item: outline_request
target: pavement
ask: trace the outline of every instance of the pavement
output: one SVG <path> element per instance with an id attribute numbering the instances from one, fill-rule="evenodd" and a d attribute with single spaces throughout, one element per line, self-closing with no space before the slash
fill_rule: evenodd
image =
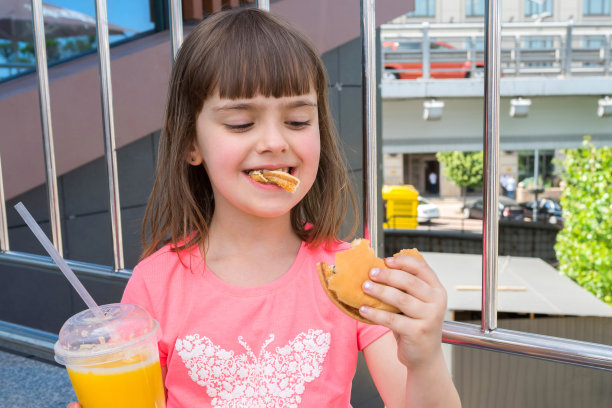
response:
<path id="1" fill-rule="evenodd" d="M 76 401 L 76 397 L 72 388 L 67 372 L 63 367 L 36 359 L 11 353 L 0 350 L 0 405 L 4 408 L 65 408 L 70 401 Z"/>

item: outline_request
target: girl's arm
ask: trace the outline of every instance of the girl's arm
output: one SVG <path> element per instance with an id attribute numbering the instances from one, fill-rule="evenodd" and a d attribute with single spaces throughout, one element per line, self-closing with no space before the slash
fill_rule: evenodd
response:
<path id="1" fill-rule="evenodd" d="M 388 269 L 373 270 L 370 276 L 371 280 L 364 285 L 365 292 L 401 310 L 403 314 L 396 314 L 370 308 L 359 309 L 362 315 L 372 321 L 390 328 L 392 332 L 383 336 L 364 349 L 364 355 L 374 381 L 386 405 L 391 408 L 400 407 L 437 407 L 452 408 L 462 406 L 459 397 L 444 360 L 441 346 L 443 317 L 446 310 L 446 291 L 433 271 L 426 262 L 410 257 L 397 257 L 385 259 Z"/>
<path id="2" fill-rule="evenodd" d="M 400 363 L 397 356 L 397 343 L 391 331 L 366 347 L 363 351 L 366 363 L 379 393 L 387 408 L 406 407 L 460 407 L 461 403 L 440 349 L 439 357 L 432 361 L 421 370 L 408 370 L 406 366 Z"/>

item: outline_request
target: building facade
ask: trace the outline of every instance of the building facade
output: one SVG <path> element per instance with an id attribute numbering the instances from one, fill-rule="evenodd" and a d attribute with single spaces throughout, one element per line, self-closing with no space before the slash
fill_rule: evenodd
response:
<path id="1" fill-rule="evenodd" d="M 501 40 L 500 176 L 522 182 L 521 187 L 537 184 L 547 187 L 558 186 L 558 178 L 553 158 L 558 157 L 562 148 L 578 147 L 584 136 L 590 135 L 597 145 L 612 144 L 612 118 L 608 115 L 598 116 L 598 106 L 608 103 L 606 98 L 612 91 L 612 60 L 611 56 L 612 20 L 610 0 L 518 0 L 510 2 L 500 2 L 502 27 Z M 415 0 L 415 10 L 393 20 L 382 28 L 383 47 L 381 67 L 387 75 L 382 83 L 384 174 L 385 184 L 411 184 L 424 194 L 431 194 L 428 175 L 435 170 L 439 181 L 438 196 L 455 197 L 461 191 L 444 177 L 443 171 L 435 157 L 435 152 L 452 150 L 473 151 L 482 150 L 484 46 L 484 0 Z M 433 102 L 439 106 L 440 116 L 426 119 L 427 109 L 425 104 Z M 393 53 L 388 45 L 392 43 L 406 51 Z M 426 37 L 431 43 L 429 52 L 422 47 Z M 394 61 L 403 59 L 407 62 L 403 65 Z"/>

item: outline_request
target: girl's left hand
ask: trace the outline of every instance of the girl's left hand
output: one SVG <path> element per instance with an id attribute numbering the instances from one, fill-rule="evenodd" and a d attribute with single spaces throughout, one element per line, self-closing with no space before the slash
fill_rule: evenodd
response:
<path id="1" fill-rule="evenodd" d="M 373 269 L 370 273 L 370 281 L 365 282 L 363 288 L 365 292 L 385 302 L 398 308 L 402 314 L 388 312 L 368 307 L 360 307 L 360 314 L 375 323 L 386 326 L 394 332 L 398 345 L 398 357 L 400 362 L 410 369 L 415 369 L 434 360 L 441 351 L 442 325 L 447 303 L 447 292 L 438 279 L 435 273 L 426 262 L 409 256 L 399 256 L 385 259 L 385 263 L 389 269 Z"/>

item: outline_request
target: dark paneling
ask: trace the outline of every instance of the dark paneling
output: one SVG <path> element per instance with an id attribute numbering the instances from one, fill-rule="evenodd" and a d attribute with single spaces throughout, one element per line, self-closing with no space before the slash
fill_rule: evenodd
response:
<path id="1" fill-rule="evenodd" d="M 58 272 L 0 264 L 0 274 L 3 284 L 0 288 L 0 320 L 28 326 L 43 330 L 57 333 L 62 324 L 71 313 L 73 307 L 69 284 L 65 278 L 58 276 Z"/>
<path id="2" fill-rule="evenodd" d="M 14 208 L 14 207 L 18 202 L 22 202 L 35 219 L 39 222 L 49 222 L 49 211 L 46 185 L 42 185 L 27 192 L 6 202 L 7 212 L 7 223 L 9 228 L 21 225 L 25 225 L 25 223 Z M 57 190 L 60 190 L 59 185 Z"/>
<path id="3" fill-rule="evenodd" d="M 122 210 L 122 221 L 123 241 L 125 265 L 126 269 L 133 269 L 137 263 L 142 252 L 141 233 L 141 227 L 145 209 L 144 205 L 135 207 Z"/>
<path id="4" fill-rule="evenodd" d="M 76 169 L 67 173 L 61 177 L 63 184 L 63 195 L 61 199 L 65 207 L 65 213 L 67 217 L 78 217 L 84 214 L 88 214 L 102 212 L 108 212 L 109 204 L 109 194 L 105 161 L 104 158 L 99 158 Z"/>
<path id="5" fill-rule="evenodd" d="M 154 179 L 154 155 L 152 143 L 152 136 L 147 136 L 136 141 L 126 146 L 118 151 L 117 155 L 119 182 L 120 198 L 122 208 L 137 206 L 141 206 L 146 203 L 152 187 Z"/>
<path id="6" fill-rule="evenodd" d="M 103 265 L 113 265 L 113 255 L 111 241 L 112 237 L 111 232 L 110 217 L 108 212 L 104 212 L 88 215 L 82 215 L 71 218 L 66 221 L 66 234 L 68 238 L 65 243 L 65 257 L 69 259 L 79 261 Z"/>

